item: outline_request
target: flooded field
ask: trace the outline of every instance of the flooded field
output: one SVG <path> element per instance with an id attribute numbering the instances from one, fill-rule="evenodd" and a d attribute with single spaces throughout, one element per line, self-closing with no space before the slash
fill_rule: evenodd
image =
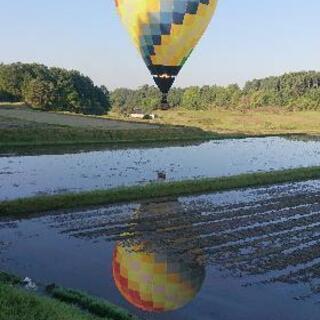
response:
<path id="1" fill-rule="evenodd" d="M 128 149 L 107 149 L 96 151 L 87 151 L 61 154 L 60 152 L 39 155 L 33 154 L 18 155 L 7 152 L 0 157 L 0 200 L 32 196 L 42 194 L 54 194 L 69 191 L 75 192 L 116 187 L 126 185 L 142 184 L 152 181 L 156 181 L 159 177 L 159 173 L 169 181 L 207 177 L 214 177 L 261 171 L 275 170 L 305 166 L 320 165 L 320 141 L 314 140 L 306 141 L 275 137 L 270 138 L 255 138 L 239 140 L 231 140 L 211 141 L 196 145 L 168 146 L 150 146 Z"/>
<path id="2" fill-rule="evenodd" d="M 299 183 L 255 189 L 234 191 L 153 202 L 134 203 L 68 212 L 21 220 L 0 222 L 0 268 L 45 283 L 55 282 L 66 287 L 82 289 L 125 307 L 143 319 L 186 320 L 268 320 L 272 319 L 295 320 L 318 320 L 320 308 L 320 181 L 312 181 L 304 183 Z"/>

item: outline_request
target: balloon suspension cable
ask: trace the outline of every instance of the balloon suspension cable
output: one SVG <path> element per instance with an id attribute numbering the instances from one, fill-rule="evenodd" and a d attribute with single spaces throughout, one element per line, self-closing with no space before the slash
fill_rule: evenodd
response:
<path id="1" fill-rule="evenodd" d="M 168 98 L 168 93 L 162 93 L 161 105 L 161 109 L 163 110 L 167 110 L 171 107 L 169 107 Z"/>

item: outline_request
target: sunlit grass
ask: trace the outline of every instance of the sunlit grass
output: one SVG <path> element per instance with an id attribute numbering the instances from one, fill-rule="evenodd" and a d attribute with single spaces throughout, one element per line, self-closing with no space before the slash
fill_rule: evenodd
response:
<path id="1" fill-rule="evenodd" d="M 320 134 L 320 112 L 310 111 L 293 112 L 274 110 L 251 110 L 244 111 L 215 109 L 203 111 L 196 111 L 180 109 L 165 111 L 156 111 L 159 117 L 149 123 L 160 125 L 158 128 L 115 130 L 106 130 L 90 128 L 81 128 L 37 123 L 0 117 L 0 124 L 6 122 L 10 125 L 0 125 L 0 148 L 10 147 L 33 146 L 96 144 L 146 143 L 153 142 L 187 141 L 232 138 L 238 138 L 274 135 L 282 135 L 297 134 L 316 135 Z M 131 119 L 111 112 L 110 115 L 102 117 L 114 120 L 148 123 L 148 121 Z"/>
<path id="2" fill-rule="evenodd" d="M 276 109 L 262 110 L 232 110 L 214 109 L 203 111 L 195 111 L 180 109 L 165 111 L 157 111 L 159 118 L 158 123 L 174 125 L 183 125 L 194 126 L 202 129 L 208 131 L 216 132 L 221 134 L 226 133 L 254 135 L 279 134 L 295 134 L 299 133 L 310 134 L 320 134 L 320 111 L 301 111 L 297 112 L 281 111 Z"/>
<path id="3" fill-rule="evenodd" d="M 219 135 L 208 133 L 198 128 L 191 128 L 167 126 L 163 126 L 156 129 L 112 130 L 107 130 L 88 128 L 79 128 L 64 126 L 50 125 L 35 123 L 0 117 L 0 147 L 39 146 L 62 145 L 89 144 L 113 144 L 161 142 L 180 141 L 203 140 L 214 138 L 219 138 Z"/>

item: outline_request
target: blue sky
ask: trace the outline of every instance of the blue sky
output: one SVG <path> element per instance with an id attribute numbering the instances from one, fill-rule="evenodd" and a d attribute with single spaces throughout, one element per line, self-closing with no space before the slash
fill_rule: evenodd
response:
<path id="1" fill-rule="evenodd" d="M 88 75 L 98 84 L 103 84 L 112 89 L 116 87 L 136 87 L 146 83 L 152 84 L 152 80 L 138 53 L 131 43 L 117 16 L 113 0 L 56 0 L 52 1 L 34 0 L 0 0 L 0 62 L 8 63 L 18 61 L 43 63 L 50 66 L 59 66 L 71 69 L 76 69 Z M 177 86 L 238 83 L 242 84 L 249 79 L 279 74 L 290 71 L 307 70 L 320 70 L 320 31 L 319 24 L 320 0 L 220 0 L 216 15 L 208 30 L 181 73 L 176 83 Z"/>

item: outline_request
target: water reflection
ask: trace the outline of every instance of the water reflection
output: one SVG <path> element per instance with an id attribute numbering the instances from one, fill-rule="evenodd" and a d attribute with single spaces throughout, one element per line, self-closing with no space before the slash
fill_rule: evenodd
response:
<path id="1" fill-rule="evenodd" d="M 317 320 L 319 315 L 320 282 L 320 181 L 291 184 L 255 189 L 231 191 L 207 195 L 152 202 L 124 204 L 95 208 L 91 208 L 12 222 L 0 221 L 0 263 L 3 269 L 24 276 L 28 276 L 42 283 L 54 282 L 61 285 L 86 291 L 109 300 L 126 308 L 144 319 L 181 320 L 287 319 L 294 320 Z M 158 312 L 146 313 L 139 309 Z M 159 312 L 166 310 L 178 310 L 173 312 Z"/>
<path id="2" fill-rule="evenodd" d="M 127 256 L 126 261 L 139 254 L 147 260 L 147 255 L 163 257 L 163 261 L 186 264 L 201 274 L 200 268 L 217 268 L 228 277 L 240 278 L 245 286 L 262 284 L 285 283 L 308 283 L 308 291 L 314 293 L 320 292 L 319 278 L 320 262 L 320 222 L 319 183 L 312 182 L 271 187 L 266 189 L 227 192 L 220 194 L 206 195 L 193 198 L 137 204 L 117 208 L 95 211 L 78 216 L 64 217 L 60 226 L 69 234 L 82 239 L 103 239 L 107 241 L 117 241 L 117 251 Z"/>
<path id="3" fill-rule="evenodd" d="M 169 181 L 224 176 L 252 172 L 277 170 L 308 166 L 319 165 L 320 141 L 302 141 L 273 137 L 269 138 L 234 140 L 212 141 L 196 145 L 179 145 L 170 147 L 161 145 L 145 146 L 139 148 L 92 151 L 78 153 L 62 154 L 45 155 L 15 156 L 9 153 L 7 157 L 0 157 L 0 200 L 12 199 L 37 195 L 85 191 L 143 184 L 160 179 L 164 177 Z"/>
<path id="4" fill-rule="evenodd" d="M 177 141 L 165 142 L 153 142 L 137 143 L 99 144 L 91 144 L 69 145 L 36 146 L 20 146 L 18 147 L 14 146 L 10 147 L 6 146 L 7 147 L 0 146 L 0 158 L 16 157 L 20 156 L 31 156 L 54 155 L 59 155 L 80 154 L 98 151 L 103 151 L 107 152 L 114 151 L 123 151 L 133 149 L 143 149 L 162 148 L 179 147 L 198 146 L 207 141 L 204 140 L 200 140 L 198 141 L 189 141 L 181 142 Z"/>
<path id="5" fill-rule="evenodd" d="M 113 275 L 115 283 L 117 287 L 126 300 L 136 307 L 148 312 L 160 312 L 177 310 L 184 306 L 194 299 L 201 288 L 205 277 L 205 270 L 203 266 L 195 261 L 194 263 L 184 262 L 180 257 L 175 259 L 166 252 L 160 253 L 156 252 L 152 252 L 152 248 L 148 248 L 148 253 L 141 251 L 141 247 L 137 246 L 128 247 L 118 244 L 115 249 L 113 260 Z"/>
<path id="6" fill-rule="evenodd" d="M 126 240 L 121 241 L 116 244 L 113 257 L 113 278 L 118 289 L 126 300 L 136 307 L 145 311 L 154 312 L 160 312 L 173 311 L 181 308 L 189 303 L 194 299 L 201 288 L 205 278 L 205 270 L 202 252 L 198 250 L 193 250 L 185 252 L 181 251 L 179 247 L 180 237 L 173 240 L 165 237 L 163 231 L 173 231 L 174 226 L 167 217 L 176 211 L 177 218 L 182 215 L 181 204 L 177 201 L 154 204 L 144 204 L 134 213 L 134 220 L 139 219 L 140 223 L 123 236 Z M 163 217 L 155 221 L 151 218 L 155 215 Z M 146 230 L 142 234 L 141 230 Z M 191 227 L 187 225 L 183 227 Z"/>

